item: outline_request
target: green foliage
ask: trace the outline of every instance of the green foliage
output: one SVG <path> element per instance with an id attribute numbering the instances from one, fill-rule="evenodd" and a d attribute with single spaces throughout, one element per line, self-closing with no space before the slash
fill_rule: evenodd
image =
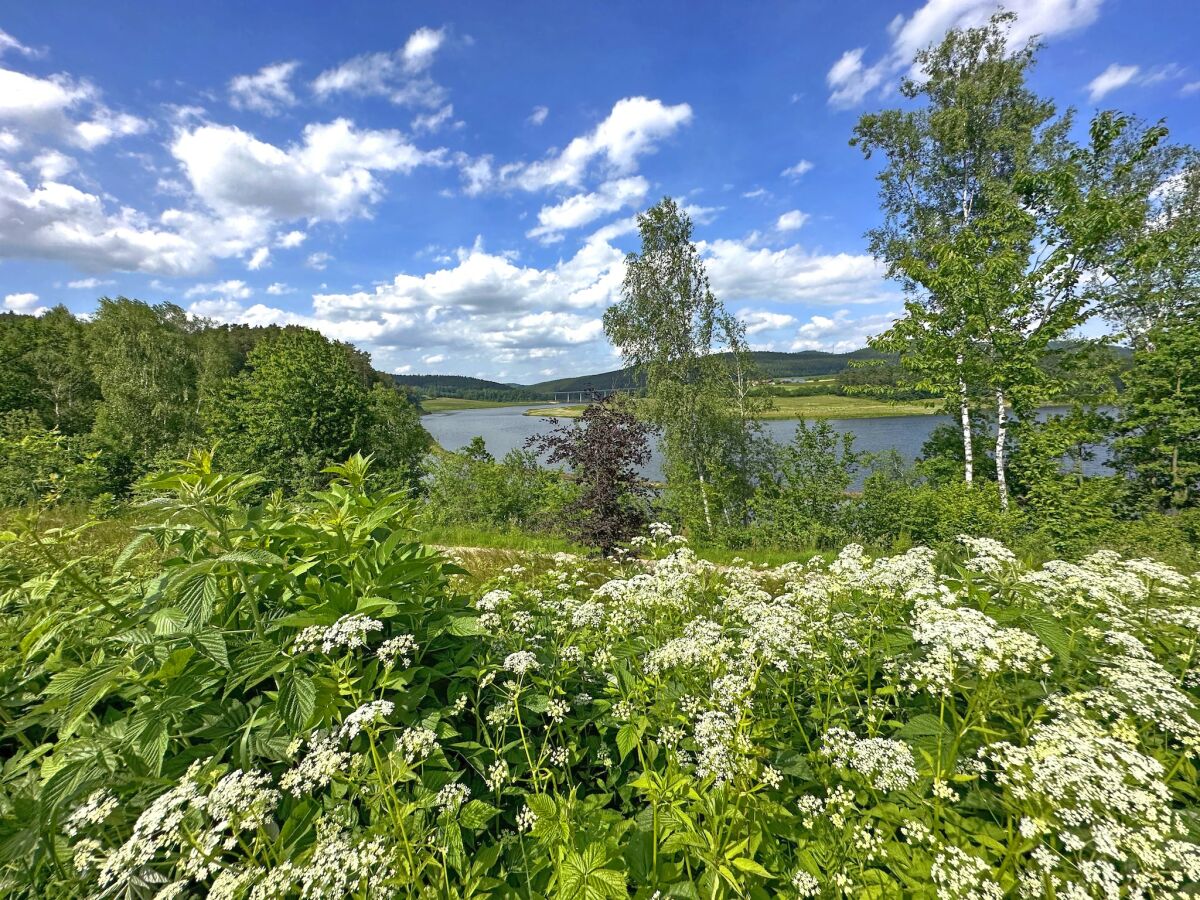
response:
<path id="1" fill-rule="evenodd" d="M 1178 509 L 1197 505 L 1200 501 L 1200 332 L 1200 322 L 1194 316 L 1166 321 L 1149 332 L 1143 345 L 1135 353 L 1124 399 L 1117 452 L 1118 462 L 1137 479 L 1137 485 L 1154 503 Z"/>
<path id="2" fill-rule="evenodd" d="M 257 345 L 248 355 L 246 368 L 219 402 L 219 424 L 214 424 L 213 434 L 221 443 L 221 451 L 242 468 L 260 468 L 271 482 L 297 490 L 318 485 L 325 467 L 367 446 L 368 396 L 366 385 L 342 347 L 309 330 L 290 329 Z"/>
<path id="3" fill-rule="evenodd" d="M 1200 799 L 1195 625 L 1200 605 L 1194 581 L 1152 561 L 1107 555 L 1030 571 L 995 541 L 872 560 L 852 545 L 831 562 L 712 567 L 656 525 L 650 562 L 589 561 L 565 555 L 504 569 L 482 585 L 416 542 L 405 496 L 372 491 L 369 463 L 360 456 L 330 468 L 331 484 L 304 499 L 259 501 L 258 477 L 218 474 L 202 454 L 146 487 L 157 492 L 133 541 L 119 554 L 90 549 L 86 536 L 98 526 L 6 532 L 0 545 L 0 706 L 7 719 L 0 741 L 0 890 L 7 896 L 196 896 L 308 898 L 517 898 L 937 896 L 949 883 L 980 896 L 1006 896 L 1045 879 L 1081 884 L 1102 870 L 1107 883 L 1171 894 L 1190 890 L 1198 847 L 1191 827 Z"/>
<path id="4" fill-rule="evenodd" d="M 427 475 L 423 484 L 426 496 L 424 516 L 433 525 L 465 525 L 473 528 L 490 527 L 500 530 L 563 531 L 562 511 L 576 496 L 577 490 L 557 472 L 540 466 L 536 452 L 512 449 L 499 463 L 487 451 L 482 438 L 475 438 L 470 446 L 459 452 L 439 453 L 426 461 Z"/>
<path id="5" fill-rule="evenodd" d="M 712 292 L 698 248 L 692 242 L 692 221 L 671 198 L 667 198 L 638 217 L 642 252 L 627 255 L 621 301 L 604 312 L 604 330 L 627 364 L 645 377 L 650 420 L 661 429 L 667 479 L 667 504 L 693 532 L 710 536 L 743 525 L 757 445 L 758 415 L 764 404 L 751 395 L 752 371 L 743 325 L 730 315 Z"/>
<path id="6" fill-rule="evenodd" d="M 853 434 L 836 432 L 824 419 L 811 426 L 802 421 L 798 423 L 793 441 L 789 445 L 771 445 L 768 466 L 759 479 L 751 503 L 753 542 L 757 545 L 828 549 L 845 543 L 848 533 L 845 526 L 850 499 L 847 492 L 862 461 L 862 455 L 853 450 Z"/>
<path id="7" fill-rule="evenodd" d="M 11 412 L 0 416 L 0 508 L 53 503 L 59 501 L 87 501 L 110 489 L 108 474 L 98 461 L 100 454 L 86 437 L 69 437 L 46 428 L 31 413 Z"/>

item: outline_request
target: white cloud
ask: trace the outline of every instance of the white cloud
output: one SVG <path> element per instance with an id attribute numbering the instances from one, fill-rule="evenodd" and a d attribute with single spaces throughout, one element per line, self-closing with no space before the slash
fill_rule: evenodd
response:
<path id="1" fill-rule="evenodd" d="M 308 236 L 305 232 L 297 230 L 293 230 L 283 234 L 279 235 L 276 240 L 276 246 L 286 249 L 292 249 L 301 245 Z"/>
<path id="2" fill-rule="evenodd" d="M 755 199 L 767 196 L 770 194 L 766 189 L 760 187 L 753 190 L 742 193 L 741 197 L 748 199 Z"/>
<path id="3" fill-rule="evenodd" d="M 242 280 L 227 280 L 221 282 L 196 284 L 184 291 L 183 297 L 192 298 L 206 296 L 220 296 L 224 298 L 238 300 L 250 298 L 254 291 Z"/>
<path id="4" fill-rule="evenodd" d="M 1112 91 L 1131 85 L 1144 87 L 1182 78 L 1186 73 L 1186 69 L 1174 63 L 1157 66 L 1148 70 L 1143 70 L 1137 65 L 1120 65 L 1113 62 L 1087 85 L 1090 101 L 1095 103 Z M 1189 85 L 1185 85 L 1180 93 L 1187 94 Z"/>
<path id="5" fill-rule="evenodd" d="M 284 61 L 265 66 L 253 75 L 240 75 L 233 78 L 229 83 L 230 101 L 235 108 L 254 110 L 269 115 L 277 114 L 282 108 L 294 106 L 297 101 L 290 84 L 290 79 L 300 64 L 296 61 Z"/>
<path id="6" fill-rule="evenodd" d="M 535 126 L 539 126 L 543 124 L 549 115 L 549 107 L 540 105 L 535 107 L 527 119 L 528 123 Z"/>
<path id="7" fill-rule="evenodd" d="M 466 193 L 476 194 L 487 188 L 516 186 L 529 191 L 560 187 L 578 187 L 591 167 L 597 163 L 606 177 L 630 174 L 636 170 L 638 157 L 655 152 L 657 143 L 669 137 L 692 119 L 692 109 L 686 102 L 668 107 L 659 100 L 639 96 L 624 98 L 616 102 L 608 116 L 587 134 L 575 138 L 560 152 L 553 152 L 544 159 L 531 163 L 512 163 L 495 170 L 490 157 L 472 158 L 462 154 L 457 161 L 467 183 Z"/>
<path id="8" fill-rule="evenodd" d="M 886 284 L 884 268 L 869 255 L 811 253 L 796 245 L 776 250 L 752 246 L 747 242 L 720 239 L 698 244 L 704 254 L 713 289 L 722 299 L 742 301 L 806 302 L 823 305 L 871 303 L 895 297 L 894 290 Z"/>
<path id="9" fill-rule="evenodd" d="M 405 70 L 411 74 L 425 70 L 431 65 L 438 50 L 442 45 L 445 39 L 445 30 L 423 27 L 414 32 L 407 40 L 401 52 L 401 57 Z"/>
<path id="10" fill-rule="evenodd" d="M 222 216 L 244 211 L 275 220 L 303 218 L 341 221 L 356 215 L 381 196 L 383 188 L 375 174 L 381 172 L 408 172 L 422 164 L 438 164 L 443 153 L 422 151 L 409 143 L 398 131 L 357 129 L 348 119 L 338 119 L 326 124 L 310 124 L 304 129 L 302 142 L 281 149 L 233 126 L 204 125 L 178 132 L 170 150 L 181 164 L 197 197 Z"/>
<path id="11" fill-rule="evenodd" d="M 82 289 L 91 290 L 101 286 L 106 286 L 115 284 L 116 282 L 112 280 L 104 280 L 93 277 L 88 278 L 68 281 L 67 287 L 71 289 Z"/>
<path id="12" fill-rule="evenodd" d="M 436 132 L 453 119 L 454 109 L 453 104 L 447 104 L 435 112 L 416 116 L 412 121 L 411 125 L 414 132 L 421 133 L 421 132 L 430 133 Z M 462 126 L 462 122 L 456 124 Z"/>
<path id="13" fill-rule="evenodd" d="M 882 312 L 856 318 L 851 316 L 849 310 L 841 309 L 831 316 L 813 315 L 809 321 L 798 328 L 789 349 L 793 352 L 808 350 L 821 350 L 844 353 L 865 347 L 869 338 L 882 333 L 891 327 L 898 315 L 894 312 Z"/>
<path id="14" fill-rule="evenodd" d="M 14 37 L 0 28 L 0 57 L 6 52 L 11 51 L 27 56 L 34 56 L 38 53 L 31 48 L 23 44 Z"/>
<path id="15" fill-rule="evenodd" d="M 983 0 L 928 0 L 909 16 L 897 15 L 888 27 L 890 47 L 875 63 L 864 63 L 865 46 L 845 51 L 829 70 L 825 79 L 830 89 L 829 104 L 841 108 L 855 106 L 869 94 L 889 82 L 911 64 L 916 52 L 938 41 L 951 29 L 981 26 L 1001 7 L 1017 15 L 1009 40 L 1018 45 L 1034 36 L 1051 37 L 1087 27 L 1097 19 L 1103 0 Z"/>
<path id="16" fill-rule="evenodd" d="M 256 249 L 247 262 L 247 270 L 256 271 L 269 264 L 270 254 L 270 248 L 264 246 Z"/>
<path id="17" fill-rule="evenodd" d="M 864 66 L 862 61 L 866 47 L 859 47 L 844 52 L 826 74 L 826 82 L 831 91 L 829 103 L 836 107 L 845 108 L 857 105 L 872 91 L 882 83 L 884 79 L 894 68 L 893 64 L 885 60 L 870 66 Z"/>
<path id="18" fill-rule="evenodd" d="M 285 283 L 280 282 L 276 282 L 269 285 L 265 290 L 268 295 L 279 296 L 294 292 L 294 289 L 290 287 Z"/>
<path id="19" fill-rule="evenodd" d="M 1200 93 L 1200 81 L 1195 81 L 1184 84 L 1180 89 L 1180 94 L 1183 96 L 1191 96 Z"/>
<path id="20" fill-rule="evenodd" d="M 311 253 L 307 258 L 305 264 L 308 267 L 320 271 L 324 270 L 332 259 L 331 254 L 323 251 Z"/>
<path id="21" fill-rule="evenodd" d="M 798 179 L 814 168 L 814 164 L 805 159 L 801 159 L 794 165 L 783 170 L 780 175 L 793 179 Z"/>
<path id="22" fill-rule="evenodd" d="M 743 309 L 738 311 L 737 316 L 746 326 L 746 334 L 751 335 L 756 335 L 771 331 L 776 331 L 794 324 L 798 321 L 793 315 L 760 310 Z"/>
<path id="23" fill-rule="evenodd" d="M 435 365 L 442 362 L 447 358 L 445 354 L 441 354 L 440 353 L 423 357 L 423 362 L 428 365 Z"/>
<path id="24" fill-rule="evenodd" d="M 40 177 L 47 181 L 56 181 L 76 168 L 76 160 L 56 150 L 45 150 L 32 159 L 31 165 L 38 170 Z"/>
<path id="25" fill-rule="evenodd" d="M 1127 85 L 1136 78 L 1140 70 L 1139 66 L 1135 65 L 1123 66 L 1115 63 L 1109 65 L 1102 73 L 1097 76 L 1088 84 L 1089 95 L 1091 102 L 1096 102 L 1112 91 Z"/>
<path id="26" fill-rule="evenodd" d="M 546 243 L 561 240 L 563 231 L 583 226 L 606 214 L 641 203 L 649 190 L 649 184 L 641 175 L 605 182 L 594 192 L 573 195 L 554 205 L 543 207 L 538 214 L 538 226 L 527 232 L 528 237 L 539 239 Z"/>
<path id="27" fill-rule="evenodd" d="M 0 162 L 0 258 L 39 258 L 63 261 L 84 269 L 139 271 L 175 275 L 196 273 L 207 264 L 209 257 L 207 246 L 173 229 L 157 227 L 132 209 L 109 210 L 101 197 L 60 182 L 48 181 L 32 187 L 13 169 Z"/>
<path id="28" fill-rule="evenodd" d="M 30 292 L 24 292 L 22 293 L 14 293 L 6 295 L 4 299 L 4 306 L 10 311 L 27 314 L 32 313 L 37 309 L 37 305 L 39 298 L 38 294 Z"/>
<path id="29" fill-rule="evenodd" d="M 796 210 L 791 210 L 780 215 L 776 223 L 776 229 L 780 231 L 786 231 L 795 230 L 801 228 L 810 218 L 809 214 Z"/>
<path id="30" fill-rule="evenodd" d="M 102 107 L 96 111 L 91 119 L 76 123 L 73 130 L 72 143 L 89 150 L 102 145 L 115 138 L 139 134 L 148 130 L 149 124 L 144 120 L 127 113 L 117 113 Z"/>
<path id="31" fill-rule="evenodd" d="M 445 91 L 425 74 L 445 40 L 445 29 L 420 28 L 409 37 L 404 47 L 390 53 L 375 53 L 360 55 L 320 74 L 312 83 L 312 90 L 322 99 L 337 93 L 348 93 L 364 96 L 384 96 L 397 105 L 410 106 L 438 107 L 444 105 Z"/>

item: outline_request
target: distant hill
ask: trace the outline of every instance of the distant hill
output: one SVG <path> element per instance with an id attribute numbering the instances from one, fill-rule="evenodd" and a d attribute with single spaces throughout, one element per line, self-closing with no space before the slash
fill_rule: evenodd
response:
<path id="1" fill-rule="evenodd" d="M 524 386 L 502 383 L 468 376 L 428 374 L 424 375 L 392 374 L 392 378 L 398 385 L 413 393 L 428 397 L 456 397 L 465 399 L 502 401 L 535 400 L 541 399 L 541 395 Z"/>
<path id="2" fill-rule="evenodd" d="M 553 399 L 555 392 L 580 391 L 591 388 L 601 390 L 634 388 L 639 384 L 631 369 L 626 368 L 612 371 L 553 379 L 529 385 L 503 383 L 464 376 L 440 375 L 393 375 L 396 383 L 424 396 L 460 397 L 466 399 L 511 401 Z M 886 354 L 869 349 L 861 349 L 846 353 L 831 353 L 823 351 L 780 352 L 754 351 L 750 354 L 759 372 L 767 378 L 788 378 L 836 374 L 842 371 L 854 360 L 887 358 Z"/>

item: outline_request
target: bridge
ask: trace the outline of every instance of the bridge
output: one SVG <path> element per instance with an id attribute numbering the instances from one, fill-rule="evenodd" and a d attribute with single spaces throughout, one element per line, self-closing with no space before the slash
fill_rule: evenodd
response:
<path id="1" fill-rule="evenodd" d="M 588 388 L 583 390 L 569 391 L 554 391 L 554 402 L 563 404 L 580 403 L 588 403 L 618 394 L 631 392 L 630 388 L 620 388 L 600 389 Z"/>

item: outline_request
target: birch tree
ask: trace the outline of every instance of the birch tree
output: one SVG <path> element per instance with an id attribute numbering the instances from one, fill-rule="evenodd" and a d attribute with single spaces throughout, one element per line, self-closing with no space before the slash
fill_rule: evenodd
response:
<path id="1" fill-rule="evenodd" d="M 1086 320 L 1091 312 L 1082 279 L 1112 248 L 1113 242 L 1145 213 L 1146 184 L 1131 176 L 1166 134 L 1161 127 L 1142 128 L 1130 118 L 1105 111 L 1094 118 L 1086 147 L 1071 142 L 1072 113 L 1058 116 L 1053 103 L 1034 94 L 1025 83 L 1038 46 L 1033 41 L 1014 49 L 1009 40 L 1012 15 L 998 13 L 985 27 L 949 32 L 940 43 L 916 55 L 913 77 L 904 81 L 900 92 L 919 107 L 862 116 L 851 141 L 869 158 L 878 153 L 885 157 L 879 178 L 883 225 L 869 233 L 873 252 L 906 289 L 905 315 L 875 344 L 901 353 L 903 363 L 920 374 L 926 387 L 943 392 L 957 407 L 964 443 L 964 480 L 973 481 L 972 403 L 990 404 L 996 425 L 993 451 L 1001 506 L 1008 507 L 1007 463 L 1010 410 L 1031 417 L 1039 404 L 1054 398 L 1056 386 L 1042 363 L 1049 346 Z"/>
<path id="2" fill-rule="evenodd" d="M 710 535 L 718 528 L 739 525 L 751 489 L 750 474 L 760 407 L 747 390 L 752 376 L 743 330 L 712 292 L 699 251 L 692 241 L 692 222 L 670 197 L 638 216 L 642 251 L 627 255 L 621 300 L 604 313 L 604 330 L 625 361 L 646 376 L 648 417 L 661 429 L 669 493 L 685 522 L 691 520 Z"/>

